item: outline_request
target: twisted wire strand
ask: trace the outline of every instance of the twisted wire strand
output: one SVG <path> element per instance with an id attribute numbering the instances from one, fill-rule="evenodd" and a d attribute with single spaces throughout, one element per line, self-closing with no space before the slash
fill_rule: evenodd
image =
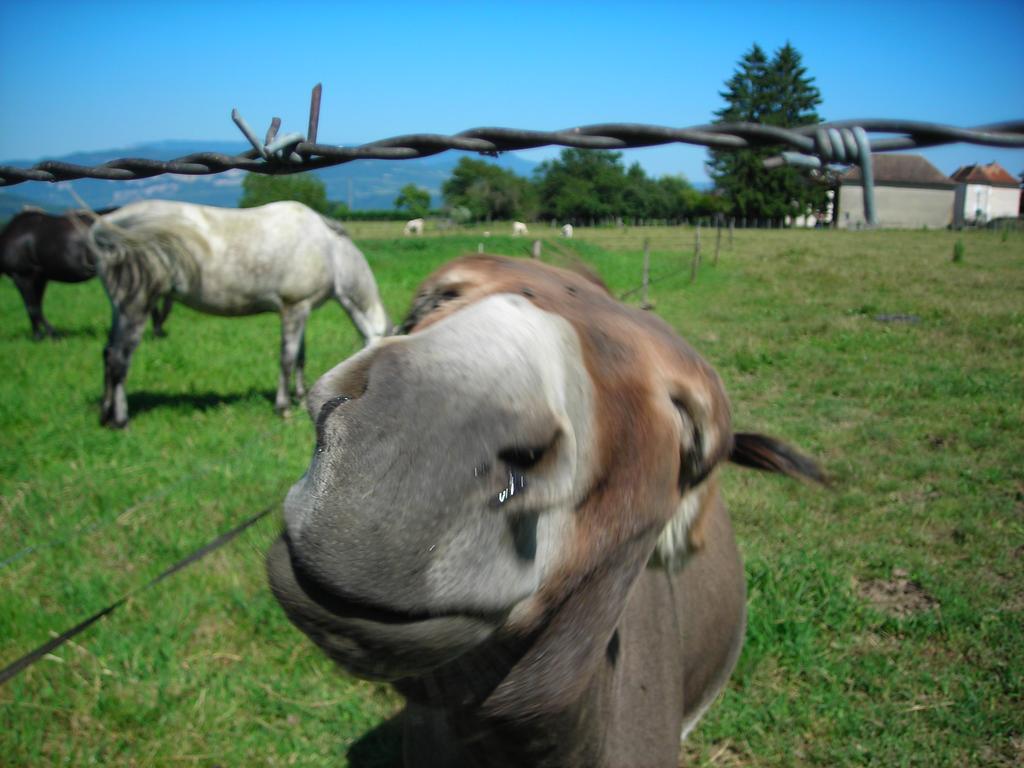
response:
<path id="1" fill-rule="evenodd" d="M 398 136 L 349 147 L 305 141 L 299 133 L 276 137 L 276 129 L 269 132 L 262 146 L 249 131 L 246 135 L 255 148 L 236 155 L 208 152 L 195 153 L 167 161 L 138 158 L 120 158 L 91 167 L 56 161 L 44 161 L 27 168 L 0 165 L 0 188 L 30 181 L 57 182 L 85 178 L 112 180 L 136 180 L 165 174 L 210 175 L 234 169 L 271 175 L 297 173 L 368 159 L 402 160 L 426 157 L 453 150 L 489 155 L 548 146 L 615 150 L 675 144 L 697 145 L 720 150 L 778 146 L 788 151 L 764 161 L 771 168 L 787 162 L 811 164 L 806 158 L 813 158 L 818 164 L 859 162 L 864 160 L 853 139 L 857 128 L 865 132 L 902 135 L 874 138 L 867 143 L 871 152 L 928 147 L 959 142 L 1010 148 L 1024 148 L 1024 120 L 964 128 L 928 122 L 880 119 L 841 121 L 789 128 L 751 123 L 724 123 L 681 128 L 631 123 L 606 123 L 553 131 L 541 131 L 493 127 L 474 128 L 451 136 L 425 133 Z"/>

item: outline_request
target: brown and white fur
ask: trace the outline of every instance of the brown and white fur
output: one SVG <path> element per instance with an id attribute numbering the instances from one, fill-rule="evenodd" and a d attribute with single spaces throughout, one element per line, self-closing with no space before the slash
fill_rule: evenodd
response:
<path id="1" fill-rule="evenodd" d="M 388 332 L 388 320 L 372 273 L 365 259 L 340 226 L 298 202 L 279 202 L 249 209 L 227 209 L 176 202 L 153 200 L 130 204 L 97 219 L 89 231 L 89 246 L 97 255 L 98 270 L 113 307 L 112 327 L 104 353 L 105 385 L 100 423 L 123 428 L 129 419 L 124 384 L 133 351 L 141 339 L 146 315 L 161 296 L 169 296 L 201 312 L 232 317 L 274 311 L 282 315 L 281 367 L 274 407 L 283 412 L 290 407 L 289 384 L 294 371 L 296 397 L 304 398 L 304 332 L 309 313 L 332 296 L 343 306 L 368 345 Z"/>
<path id="2" fill-rule="evenodd" d="M 619 303 L 594 279 L 533 262 L 474 255 L 446 265 L 422 285 L 401 334 L 362 351 L 324 375 L 310 392 L 309 408 L 318 430 L 312 463 L 285 502 L 286 529 L 267 555 L 271 587 L 291 619 L 334 659 L 357 676 L 389 681 L 408 699 L 404 730 L 406 764 L 420 766 L 676 766 L 680 742 L 723 687 L 740 652 L 745 626 L 745 579 L 730 521 L 718 489 L 717 467 L 727 460 L 796 475 L 820 477 L 813 463 L 768 437 L 733 434 L 726 395 L 718 375 L 661 319 Z"/>

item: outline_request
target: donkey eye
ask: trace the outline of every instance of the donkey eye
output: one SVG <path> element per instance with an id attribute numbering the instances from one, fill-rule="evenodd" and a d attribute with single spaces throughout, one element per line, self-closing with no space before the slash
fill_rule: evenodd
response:
<path id="1" fill-rule="evenodd" d="M 681 399 L 673 397 L 672 402 L 681 421 L 680 470 L 678 482 L 680 492 L 684 492 L 689 488 L 699 484 L 707 474 L 703 459 L 703 437 L 699 427 L 690 412 L 688 407 Z"/>
<path id="2" fill-rule="evenodd" d="M 498 451 L 498 459 L 505 463 L 509 468 L 520 471 L 528 470 L 538 465 L 549 453 L 559 440 L 560 431 L 556 430 L 551 439 L 542 445 L 528 446 L 514 446 Z"/>
<path id="3" fill-rule="evenodd" d="M 405 335 L 411 332 L 422 320 L 447 302 L 458 298 L 462 295 L 457 288 L 449 288 L 441 292 L 433 292 L 417 296 L 407 317 L 396 329 L 396 335 Z"/>

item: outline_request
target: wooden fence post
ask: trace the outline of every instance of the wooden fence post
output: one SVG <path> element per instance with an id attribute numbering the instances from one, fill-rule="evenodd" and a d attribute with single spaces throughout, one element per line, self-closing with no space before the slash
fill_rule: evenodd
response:
<path id="1" fill-rule="evenodd" d="M 717 267 L 722 237 L 722 226 L 721 215 L 719 214 L 716 218 L 716 239 L 713 264 Z"/>
<path id="2" fill-rule="evenodd" d="M 650 257 L 649 238 L 645 238 L 643 248 L 643 262 L 642 285 L 642 292 L 641 309 L 650 310 L 652 306 L 649 302 L 649 263 Z"/>
<path id="3" fill-rule="evenodd" d="M 698 221 L 695 231 L 695 238 L 694 251 L 691 263 L 691 269 L 690 282 L 693 283 L 696 278 L 698 266 L 700 259 L 700 225 Z"/>
<path id="4" fill-rule="evenodd" d="M 733 238 L 735 221 L 735 217 L 731 217 L 729 224 L 729 242 L 728 240 L 729 249 L 732 250 L 733 248 Z"/>
<path id="5" fill-rule="evenodd" d="M 539 260 L 541 256 L 542 245 L 541 240 L 537 239 L 533 242 L 531 253 L 531 257 L 536 260 Z"/>

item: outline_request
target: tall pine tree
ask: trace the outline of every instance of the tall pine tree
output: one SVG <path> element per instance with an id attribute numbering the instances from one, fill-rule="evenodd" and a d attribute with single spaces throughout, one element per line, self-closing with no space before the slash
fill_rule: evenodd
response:
<path id="1" fill-rule="evenodd" d="M 715 112 L 717 122 L 753 122 L 782 127 L 793 127 L 817 123 L 822 121 L 814 109 L 821 103 L 820 93 L 802 65 L 800 53 L 788 43 L 778 50 L 770 62 L 756 42 L 739 62 L 739 66 L 720 93 L 728 106 Z M 711 151 L 709 168 L 716 187 L 730 203 L 733 215 L 751 220 L 770 218 L 776 219 L 802 214 L 808 205 L 816 209 L 824 203 L 824 188 L 810 181 L 808 170 L 786 167 L 768 171 L 762 165 L 763 160 L 779 152 L 782 147 L 763 147 L 751 149 Z"/>

